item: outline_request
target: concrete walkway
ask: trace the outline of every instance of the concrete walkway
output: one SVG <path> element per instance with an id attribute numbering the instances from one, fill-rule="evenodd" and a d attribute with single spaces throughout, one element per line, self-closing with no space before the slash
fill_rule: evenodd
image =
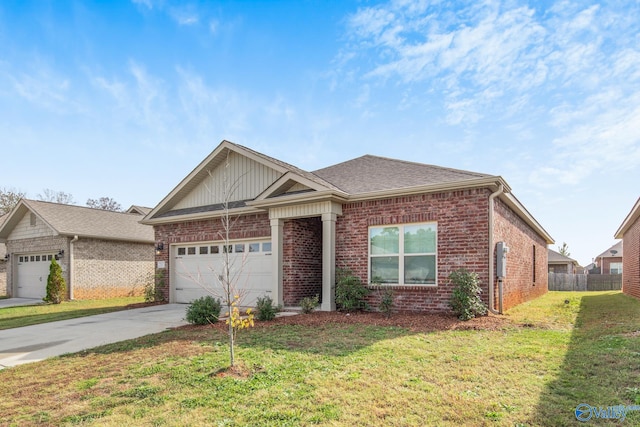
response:
<path id="1" fill-rule="evenodd" d="M 185 317 L 187 305 L 183 304 L 165 304 L 136 309 L 132 309 L 86 317 L 5 330 L 0 330 L 0 369 L 26 363 L 34 362 L 68 353 L 72 353 L 102 345 L 131 339 L 187 324 Z"/>

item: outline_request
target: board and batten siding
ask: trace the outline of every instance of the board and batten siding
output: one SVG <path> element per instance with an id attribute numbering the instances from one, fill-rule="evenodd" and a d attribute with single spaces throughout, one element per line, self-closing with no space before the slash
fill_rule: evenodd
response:
<path id="1" fill-rule="evenodd" d="M 9 235 L 7 240 L 20 240 L 48 236 L 56 236 L 55 232 L 38 217 L 30 212 L 27 212 Z M 32 225 L 32 214 L 35 218 L 35 225 Z"/>
<path id="2" fill-rule="evenodd" d="M 300 183 L 297 183 L 287 190 L 287 193 L 292 193 L 309 190 L 309 187 L 304 185 Z"/>
<path id="3" fill-rule="evenodd" d="M 174 207 L 174 209 L 182 209 L 223 203 L 225 199 L 225 172 L 231 189 L 230 201 L 252 200 L 280 177 L 282 173 L 251 159 L 232 152 L 229 157 L 229 165 L 227 170 L 224 162 L 215 169 L 197 186 Z"/>

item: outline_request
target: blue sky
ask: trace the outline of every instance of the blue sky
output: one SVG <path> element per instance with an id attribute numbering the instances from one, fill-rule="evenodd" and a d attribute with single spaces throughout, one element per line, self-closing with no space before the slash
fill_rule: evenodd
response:
<path id="1" fill-rule="evenodd" d="M 567 241 L 572 257 L 584 264 L 616 242 L 612 236 L 640 195 L 640 7 L 639 2 L 410 1 L 295 1 L 179 2 L 152 0 L 109 2 L 36 0 L 0 2 L 0 187 L 22 190 L 33 199 L 45 189 L 69 192 L 80 205 L 90 198 L 111 197 L 126 207 L 132 204 L 154 206 L 225 138 L 311 171 L 365 154 L 384 156 L 504 176 L 518 198 L 556 240 L 555 248 Z"/>

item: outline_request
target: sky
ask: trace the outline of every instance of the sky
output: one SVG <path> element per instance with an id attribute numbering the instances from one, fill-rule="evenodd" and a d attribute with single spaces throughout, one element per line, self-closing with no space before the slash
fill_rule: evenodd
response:
<path id="1" fill-rule="evenodd" d="M 421 1 L 196 1 L 142 0 L 120 1 L 0 1 L 0 188 L 22 191 L 34 199 L 46 189 L 69 193 L 80 206 L 90 198 L 111 197 L 125 208 L 133 204 L 154 207 L 223 140 L 229 140 L 310 171 L 369 154 L 502 176 L 522 203 L 555 240 L 552 250 L 566 242 L 571 256 L 584 266 L 617 241 L 612 237 L 640 195 L 640 3 L 636 1 Z"/>

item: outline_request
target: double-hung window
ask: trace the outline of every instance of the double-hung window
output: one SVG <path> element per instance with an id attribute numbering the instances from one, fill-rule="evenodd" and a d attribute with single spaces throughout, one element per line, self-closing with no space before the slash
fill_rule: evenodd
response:
<path id="1" fill-rule="evenodd" d="M 610 264 L 610 274 L 622 274 L 622 266 L 623 266 L 622 262 L 613 262 L 611 263 Z"/>
<path id="2" fill-rule="evenodd" d="M 437 271 L 437 223 L 410 224 L 387 226 L 375 226 L 369 228 L 369 265 L 371 282 L 405 285 L 436 285 Z"/>

